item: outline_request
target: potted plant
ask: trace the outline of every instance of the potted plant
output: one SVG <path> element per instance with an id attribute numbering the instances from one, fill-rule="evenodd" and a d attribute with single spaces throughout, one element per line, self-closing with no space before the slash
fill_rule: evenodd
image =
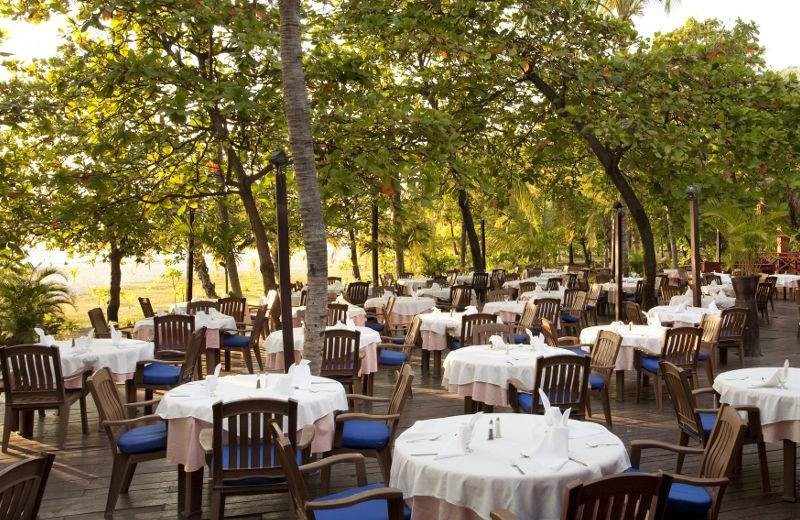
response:
<path id="1" fill-rule="evenodd" d="M 785 217 L 785 213 L 777 212 L 759 214 L 752 208 L 744 208 L 733 205 L 721 205 L 704 213 L 704 220 L 719 230 L 724 237 L 726 245 L 723 255 L 723 260 L 732 274 L 732 282 L 736 297 L 736 306 L 749 309 L 750 317 L 745 335 L 745 345 L 746 355 L 761 355 L 759 340 L 760 332 L 757 307 L 755 295 L 760 278 L 761 253 L 768 247 L 776 233 L 776 229 L 779 220 Z"/>

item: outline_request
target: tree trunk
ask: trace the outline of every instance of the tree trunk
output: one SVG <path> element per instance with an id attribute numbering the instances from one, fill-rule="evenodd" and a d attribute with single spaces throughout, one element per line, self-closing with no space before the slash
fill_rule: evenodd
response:
<path id="1" fill-rule="evenodd" d="M 379 210 L 377 200 L 377 192 L 371 206 L 371 240 L 370 244 L 371 258 L 371 264 L 373 283 L 373 287 L 377 287 L 380 285 L 379 260 L 378 239 L 379 241 Z M 401 274 L 398 274 L 397 278 L 400 278 Z"/>
<path id="2" fill-rule="evenodd" d="M 237 258 L 234 253 L 228 253 L 225 258 L 225 265 L 227 270 L 227 274 L 230 284 L 230 296 L 242 298 L 243 294 L 238 271 Z"/>
<path id="3" fill-rule="evenodd" d="M 674 270 L 678 268 L 678 255 L 676 239 L 674 228 L 674 225 L 669 210 L 665 205 L 665 212 L 667 224 L 668 235 L 670 252 L 671 262 L 671 266 Z"/>
<path id="4" fill-rule="evenodd" d="M 194 269 L 200 281 L 207 298 L 214 299 L 219 298 L 215 286 L 210 277 L 208 266 L 202 253 L 198 253 L 194 259 Z"/>
<path id="5" fill-rule="evenodd" d="M 327 314 L 327 240 L 317 179 L 308 100 L 302 61 L 300 0 L 280 0 L 280 33 L 283 88 L 285 110 L 298 190 L 303 239 L 306 252 L 308 269 L 308 296 L 305 326 L 303 356 L 311 362 L 311 372 L 318 375 L 321 365 Z"/>
<path id="6" fill-rule="evenodd" d="M 574 241 L 570 239 L 568 247 L 568 263 L 570 266 L 574 265 Z"/>
<path id="7" fill-rule="evenodd" d="M 592 262 L 591 257 L 587 248 L 587 242 L 585 237 L 581 237 L 580 242 L 584 259 L 584 263 L 586 267 L 590 267 Z"/>
<path id="8" fill-rule="evenodd" d="M 483 262 L 479 239 L 475 227 L 470 208 L 468 197 L 466 191 L 461 187 L 458 192 L 458 202 L 462 216 L 462 225 L 465 230 L 469 244 L 473 267 L 474 272 L 486 270 Z"/>
<path id="9" fill-rule="evenodd" d="M 788 202 L 790 223 L 795 230 L 800 230 L 800 190 L 790 190 Z M 800 240 L 800 233 L 795 235 L 796 240 Z"/>
<path id="10" fill-rule="evenodd" d="M 225 263 L 226 271 L 230 285 L 229 291 L 232 297 L 243 297 L 235 254 L 230 247 L 223 255 Z M 230 218 L 227 205 L 228 201 L 227 197 L 215 197 L 218 212 L 220 219 L 221 227 L 226 230 L 229 228 Z M 222 145 L 217 146 L 217 162 L 219 168 L 215 174 L 215 178 L 222 189 L 226 189 L 226 184 L 222 174 L 221 166 L 224 159 L 224 149 Z"/>
<path id="11" fill-rule="evenodd" d="M 450 230 L 451 238 L 453 246 L 454 255 L 458 258 L 460 254 L 458 242 L 454 232 L 454 229 L 452 221 L 449 217 L 448 222 Z"/>
<path id="12" fill-rule="evenodd" d="M 405 245 L 402 240 L 402 224 L 399 217 L 401 196 L 399 190 L 392 195 L 392 220 L 394 247 L 396 258 L 396 262 L 397 278 L 399 279 L 406 270 L 404 258 L 404 247 Z"/>
<path id="13" fill-rule="evenodd" d="M 466 229 L 462 222 L 460 237 L 460 242 L 461 246 L 460 253 L 460 263 L 459 263 L 461 270 L 464 270 L 466 263 L 466 246 L 467 240 L 466 233 Z"/>
<path id="14" fill-rule="evenodd" d="M 350 242 L 350 248 L 352 269 L 353 275 L 355 280 L 361 280 L 361 275 L 359 266 L 358 261 L 358 253 L 355 232 L 353 228 L 351 228 L 348 230 Z"/>
<path id="15" fill-rule="evenodd" d="M 123 252 L 117 248 L 116 243 L 112 241 L 109 255 L 110 271 L 109 298 L 106 315 L 109 321 L 118 323 L 119 319 L 120 298 L 121 290 L 121 265 L 123 257 Z"/>

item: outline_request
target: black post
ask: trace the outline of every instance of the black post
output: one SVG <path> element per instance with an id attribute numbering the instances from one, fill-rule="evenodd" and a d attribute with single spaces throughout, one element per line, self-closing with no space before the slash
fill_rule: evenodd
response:
<path id="1" fill-rule="evenodd" d="M 481 217 L 481 248 L 482 256 L 483 270 L 485 271 L 487 270 L 486 257 L 486 247 L 485 224 L 485 219 Z"/>
<path id="2" fill-rule="evenodd" d="M 194 253 L 194 245 L 193 226 L 195 214 L 195 210 L 191 209 L 189 211 L 189 235 L 187 243 L 186 283 L 186 301 L 188 302 L 192 301 L 193 295 L 193 275 Z"/>
<path id="3" fill-rule="evenodd" d="M 717 263 L 721 263 L 721 245 L 722 238 L 720 230 L 716 230 L 716 261 Z"/>
<path id="4" fill-rule="evenodd" d="M 622 321 L 623 286 L 622 255 L 622 244 L 623 238 L 622 234 L 623 204 L 617 200 L 614 205 L 616 216 L 614 230 L 614 273 L 616 289 L 615 294 L 615 321 Z"/>
<path id="5" fill-rule="evenodd" d="M 377 288 L 379 284 L 378 246 L 379 228 L 379 211 L 377 197 L 373 202 L 371 210 L 372 212 L 371 216 L 372 222 L 371 237 L 372 269 L 373 287 Z M 398 273 L 398 279 L 402 274 L 403 273 Z"/>
<path id="6" fill-rule="evenodd" d="M 700 275 L 699 228 L 698 199 L 698 190 L 696 186 L 691 185 L 686 190 L 689 201 L 691 261 L 692 274 L 693 300 L 693 307 L 702 307 L 702 300 Z"/>
<path id="7" fill-rule="evenodd" d="M 271 153 L 269 160 L 276 170 L 276 201 L 279 280 L 284 360 L 284 368 L 287 373 L 294 360 L 294 346 L 291 301 L 291 285 L 288 212 L 286 176 L 286 168 L 288 164 L 288 159 L 282 149 Z"/>
<path id="8" fill-rule="evenodd" d="M 225 293 L 229 295 L 229 282 L 228 269 L 227 264 L 223 263 L 224 274 L 225 280 Z"/>

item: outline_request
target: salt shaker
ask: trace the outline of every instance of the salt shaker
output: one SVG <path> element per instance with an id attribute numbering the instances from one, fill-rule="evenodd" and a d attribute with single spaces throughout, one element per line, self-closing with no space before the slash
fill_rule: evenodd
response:
<path id="1" fill-rule="evenodd" d="M 490 420 L 488 432 L 488 440 L 494 440 L 494 422 L 491 420 Z"/>
<path id="2" fill-rule="evenodd" d="M 500 439 L 501 437 L 501 430 L 500 419 L 499 417 L 495 420 L 494 431 L 494 438 L 496 439 Z"/>

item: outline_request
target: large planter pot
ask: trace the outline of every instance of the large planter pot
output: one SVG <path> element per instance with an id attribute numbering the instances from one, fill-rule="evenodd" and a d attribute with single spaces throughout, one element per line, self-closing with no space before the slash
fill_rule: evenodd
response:
<path id="1" fill-rule="evenodd" d="M 761 276 L 756 275 L 732 276 L 732 283 L 736 296 L 736 306 L 750 310 L 747 328 L 745 332 L 744 342 L 745 352 L 747 356 L 756 356 L 761 355 L 759 339 L 760 333 L 758 312 L 756 300 L 756 290 Z"/>

